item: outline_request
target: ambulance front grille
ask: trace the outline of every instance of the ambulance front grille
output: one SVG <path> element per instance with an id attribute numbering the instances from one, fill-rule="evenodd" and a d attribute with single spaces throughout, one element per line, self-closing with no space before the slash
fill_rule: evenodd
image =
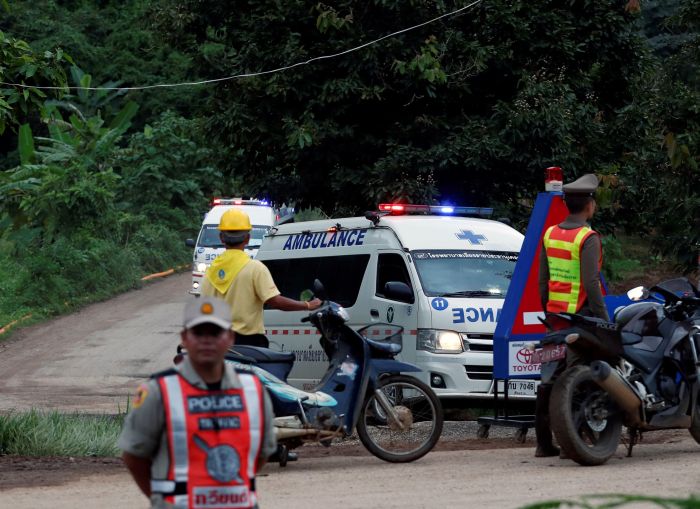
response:
<path id="1" fill-rule="evenodd" d="M 493 352 L 493 334 L 473 334 L 462 334 L 463 344 L 465 351 L 482 352 Z"/>
<path id="2" fill-rule="evenodd" d="M 491 380 L 493 377 L 493 366 L 471 365 L 465 365 L 466 374 L 469 379 L 474 380 Z"/>

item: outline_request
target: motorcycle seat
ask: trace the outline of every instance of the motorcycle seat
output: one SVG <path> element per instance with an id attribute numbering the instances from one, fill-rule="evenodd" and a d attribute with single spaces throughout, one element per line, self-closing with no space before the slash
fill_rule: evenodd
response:
<path id="1" fill-rule="evenodd" d="M 365 338 L 370 347 L 382 352 L 393 354 L 397 354 L 401 352 L 402 348 L 401 344 L 393 342 L 381 341 L 377 341 L 369 338 Z"/>
<path id="2" fill-rule="evenodd" d="M 280 352 L 269 349 L 268 348 L 245 345 L 235 345 L 229 352 L 254 359 L 257 363 L 294 363 L 296 357 L 293 352 Z"/>

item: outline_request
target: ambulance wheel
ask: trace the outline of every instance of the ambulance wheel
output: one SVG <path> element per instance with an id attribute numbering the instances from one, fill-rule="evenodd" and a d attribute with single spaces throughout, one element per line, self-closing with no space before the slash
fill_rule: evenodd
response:
<path id="1" fill-rule="evenodd" d="M 525 428 L 521 428 L 516 431 L 514 438 L 515 442 L 520 444 L 525 443 L 527 435 L 527 431 L 529 431 Z"/>
<path id="2" fill-rule="evenodd" d="M 489 436 L 490 426 L 486 424 L 482 424 L 478 427 L 476 435 L 480 439 L 487 439 Z"/>
<path id="3" fill-rule="evenodd" d="M 430 387 L 414 377 L 402 375 L 392 375 L 380 380 L 378 389 L 385 395 L 384 401 L 388 402 L 391 408 L 383 408 L 383 404 L 374 393 L 370 393 L 364 403 L 357 425 L 357 431 L 360 441 L 372 454 L 385 461 L 397 463 L 414 461 L 428 453 L 439 440 L 443 425 L 443 414 L 440 402 Z M 378 408 L 382 408 L 381 415 L 374 415 Z M 390 413 L 395 415 L 397 420 L 389 418 Z"/>

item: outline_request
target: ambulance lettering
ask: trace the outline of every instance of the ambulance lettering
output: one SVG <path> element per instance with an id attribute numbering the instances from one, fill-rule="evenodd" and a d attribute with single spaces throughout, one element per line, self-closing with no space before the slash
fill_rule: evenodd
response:
<path id="1" fill-rule="evenodd" d="M 290 235 L 284 243 L 283 250 L 316 249 L 321 249 L 333 247 L 359 246 L 364 244 L 365 237 L 367 230 L 343 230 L 331 232 L 305 233 Z"/>
<path id="2" fill-rule="evenodd" d="M 451 309 L 453 321 L 455 324 L 468 322 L 472 323 L 481 322 L 497 322 L 500 317 L 502 309 L 466 307 L 467 308 L 453 308 Z"/>

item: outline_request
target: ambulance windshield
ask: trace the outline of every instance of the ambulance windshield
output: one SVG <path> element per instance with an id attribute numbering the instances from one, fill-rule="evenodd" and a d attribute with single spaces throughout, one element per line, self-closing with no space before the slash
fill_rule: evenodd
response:
<path id="1" fill-rule="evenodd" d="M 518 255 L 516 252 L 466 251 L 445 250 L 437 251 L 413 251 L 412 255 L 420 278 L 424 293 L 428 296 L 457 297 L 482 297 L 505 298 L 514 270 Z"/>
<path id="2" fill-rule="evenodd" d="M 224 248 L 224 246 L 221 242 L 219 236 L 219 231 L 217 225 L 204 225 L 200 234 L 198 242 L 198 247 L 219 248 Z M 260 246 L 264 237 L 271 228 L 267 226 L 253 225 L 249 246 Z"/>

